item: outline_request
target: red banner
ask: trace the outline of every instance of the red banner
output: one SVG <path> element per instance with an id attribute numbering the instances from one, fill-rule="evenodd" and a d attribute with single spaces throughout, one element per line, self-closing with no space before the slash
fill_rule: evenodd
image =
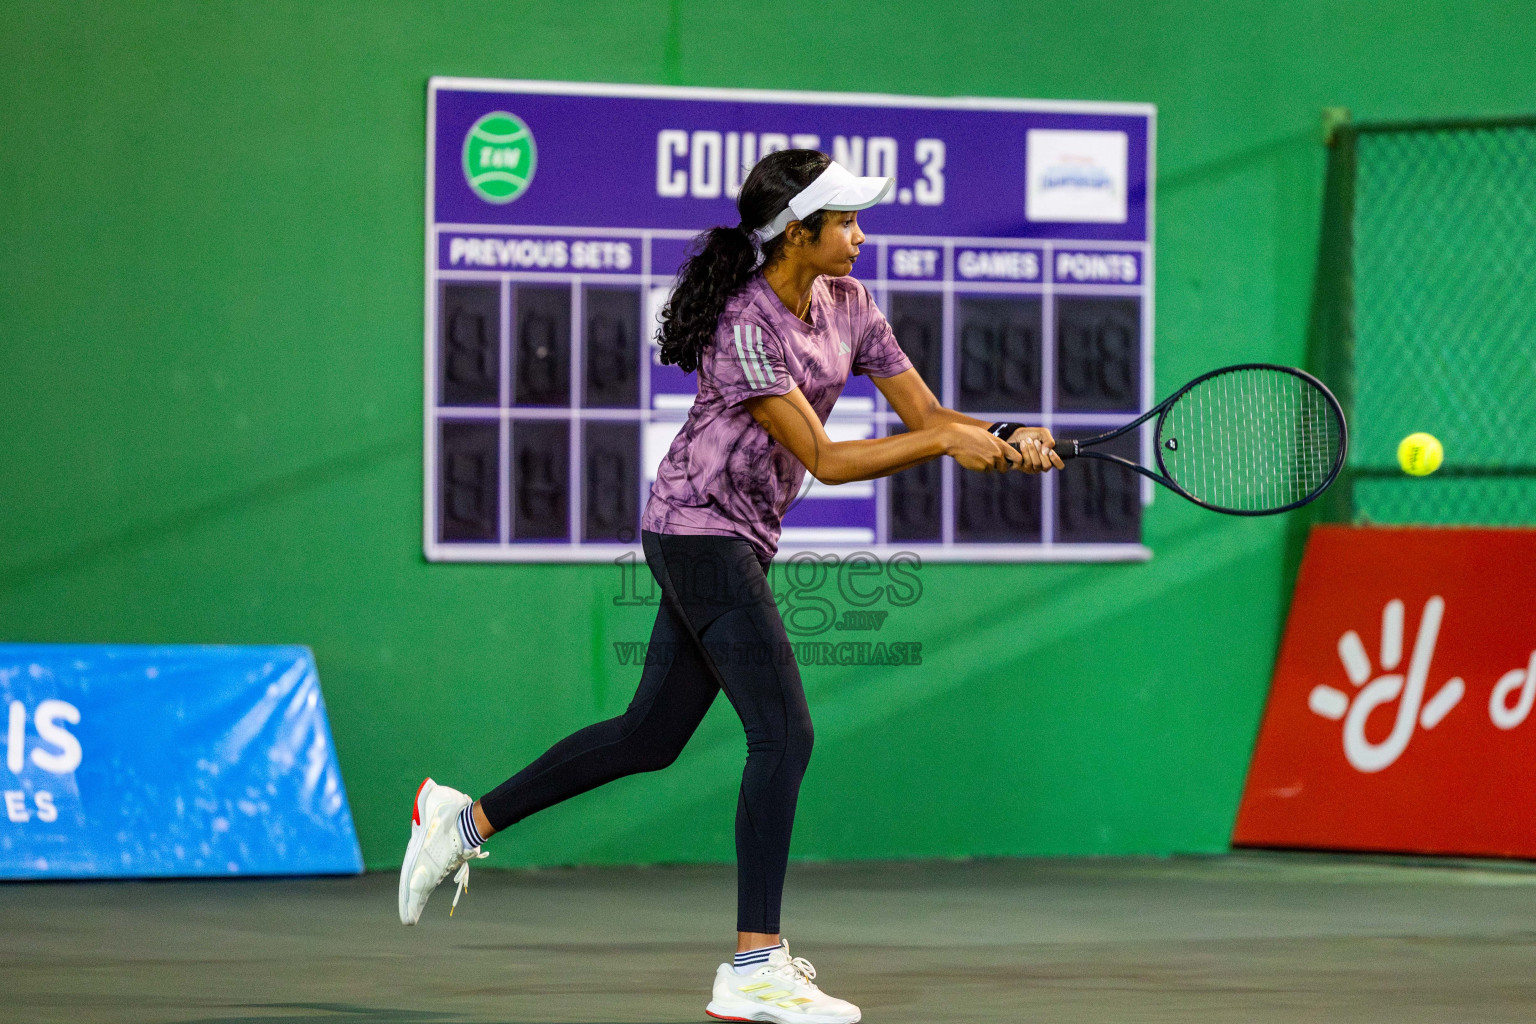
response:
<path id="1" fill-rule="evenodd" d="M 1234 835 L 1235 844 L 1536 858 L 1536 573 L 1536 530 L 1318 527 L 1308 541 Z"/>

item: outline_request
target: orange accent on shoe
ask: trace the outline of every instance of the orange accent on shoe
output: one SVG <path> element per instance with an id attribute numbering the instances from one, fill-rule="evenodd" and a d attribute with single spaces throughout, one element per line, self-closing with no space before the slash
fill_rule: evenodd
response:
<path id="1" fill-rule="evenodd" d="M 706 1009 L 706 1014 L 715 1019 L 722 1020 L 747 1022 L 747 1024 L 751 1024 L 751 1018 L 732 1017 L 722 1016 Z"/>
<path id="2" fill-rule="evenodd" d="M 420 785 L 413 800 L 413 824 L 420 825 L 421 821 L 419 814 L 419 803 L 420 793 L 430 779 L 426 777 Z"/>

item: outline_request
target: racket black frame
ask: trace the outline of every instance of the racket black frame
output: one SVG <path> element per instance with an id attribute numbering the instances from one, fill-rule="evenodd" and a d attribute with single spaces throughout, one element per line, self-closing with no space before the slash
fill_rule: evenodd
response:
<path id="1" fill-rule="evenodd" d="M 1064 459 L 1086 457 L 1119 464 L 1153 480 L 1203 508 L 1225 514 L 1245 516 L 1273 515 L 1295 509 L 1316 499 L 1330 487 L 1342 469 L 1348 451 L 1348 429 L 1342 407 L 1331 391 L 1317 378 L 1298 368 L 1266 363 L 1242 363 L 1214 369 L 1193 379 L 1166 399 L 1131 422 L 1114 430 L 1088 438 L 1056 438 L 1057 454 Z M 1086 450 L 1087 446 L 1095 445 L 1129 433 L 1157 416 L 1156 436 L 1161 437 L 1163 421 L 1174 404 L 1194 387 L 1214 377 L 1238 371 L 1251 369 L 1280 371 L 1297 377 L 1318 389 L 1337 418 L 1340 430 L 1339 451 L 1327 477 L 1320 485 L 1302 499 L 1277 508 L 1260 510 L 1239 510 L 1211 504 L 1196 497 L 1180 486 L 1169 475 L 1162 457 L 1162 445 L 1153 440 L 1158 470 L 1154 471 L 1140 464 L 1109 453 Z"/>

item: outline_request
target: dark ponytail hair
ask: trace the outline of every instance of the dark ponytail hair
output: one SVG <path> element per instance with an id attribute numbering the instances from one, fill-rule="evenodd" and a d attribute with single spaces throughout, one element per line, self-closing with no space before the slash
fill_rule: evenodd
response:
<path id="1" fill-rule="evenodd" d="M 699 235 L 679 273 L 674 291 L 660 314 L 660 359 L 663 364 L 676 364 L 685 372 L 696 371 L 704 346 L 710 342 L 726 305 L 761 266 L 766 267 L 782 255 L 786 237 L 783 233 L 768 241 L 759 252 L 753 232 L 769 223 L 786 208 L 790 200 L 815 180 L 832 161 L 826 154 L 813 150 L 797 149 L 773 152 L 757 163 L 743 184 L 737 203 L 742 222 L 736 227 L 715 227 Z M 824 211 L 818 211 L 800 222 L 816 239 L 826 218 Z"/>

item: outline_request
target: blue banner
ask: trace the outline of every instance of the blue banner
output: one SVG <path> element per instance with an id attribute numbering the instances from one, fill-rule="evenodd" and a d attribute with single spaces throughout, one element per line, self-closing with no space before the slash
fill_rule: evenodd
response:
<path id="1" fill-rule="evenodd" d="M 32 645 L 0 643 L 0 752 L 0 878 L 329 874 L 362 872 L 361 855 L 331 737 L 313 654 L 303 647 Z"/>

